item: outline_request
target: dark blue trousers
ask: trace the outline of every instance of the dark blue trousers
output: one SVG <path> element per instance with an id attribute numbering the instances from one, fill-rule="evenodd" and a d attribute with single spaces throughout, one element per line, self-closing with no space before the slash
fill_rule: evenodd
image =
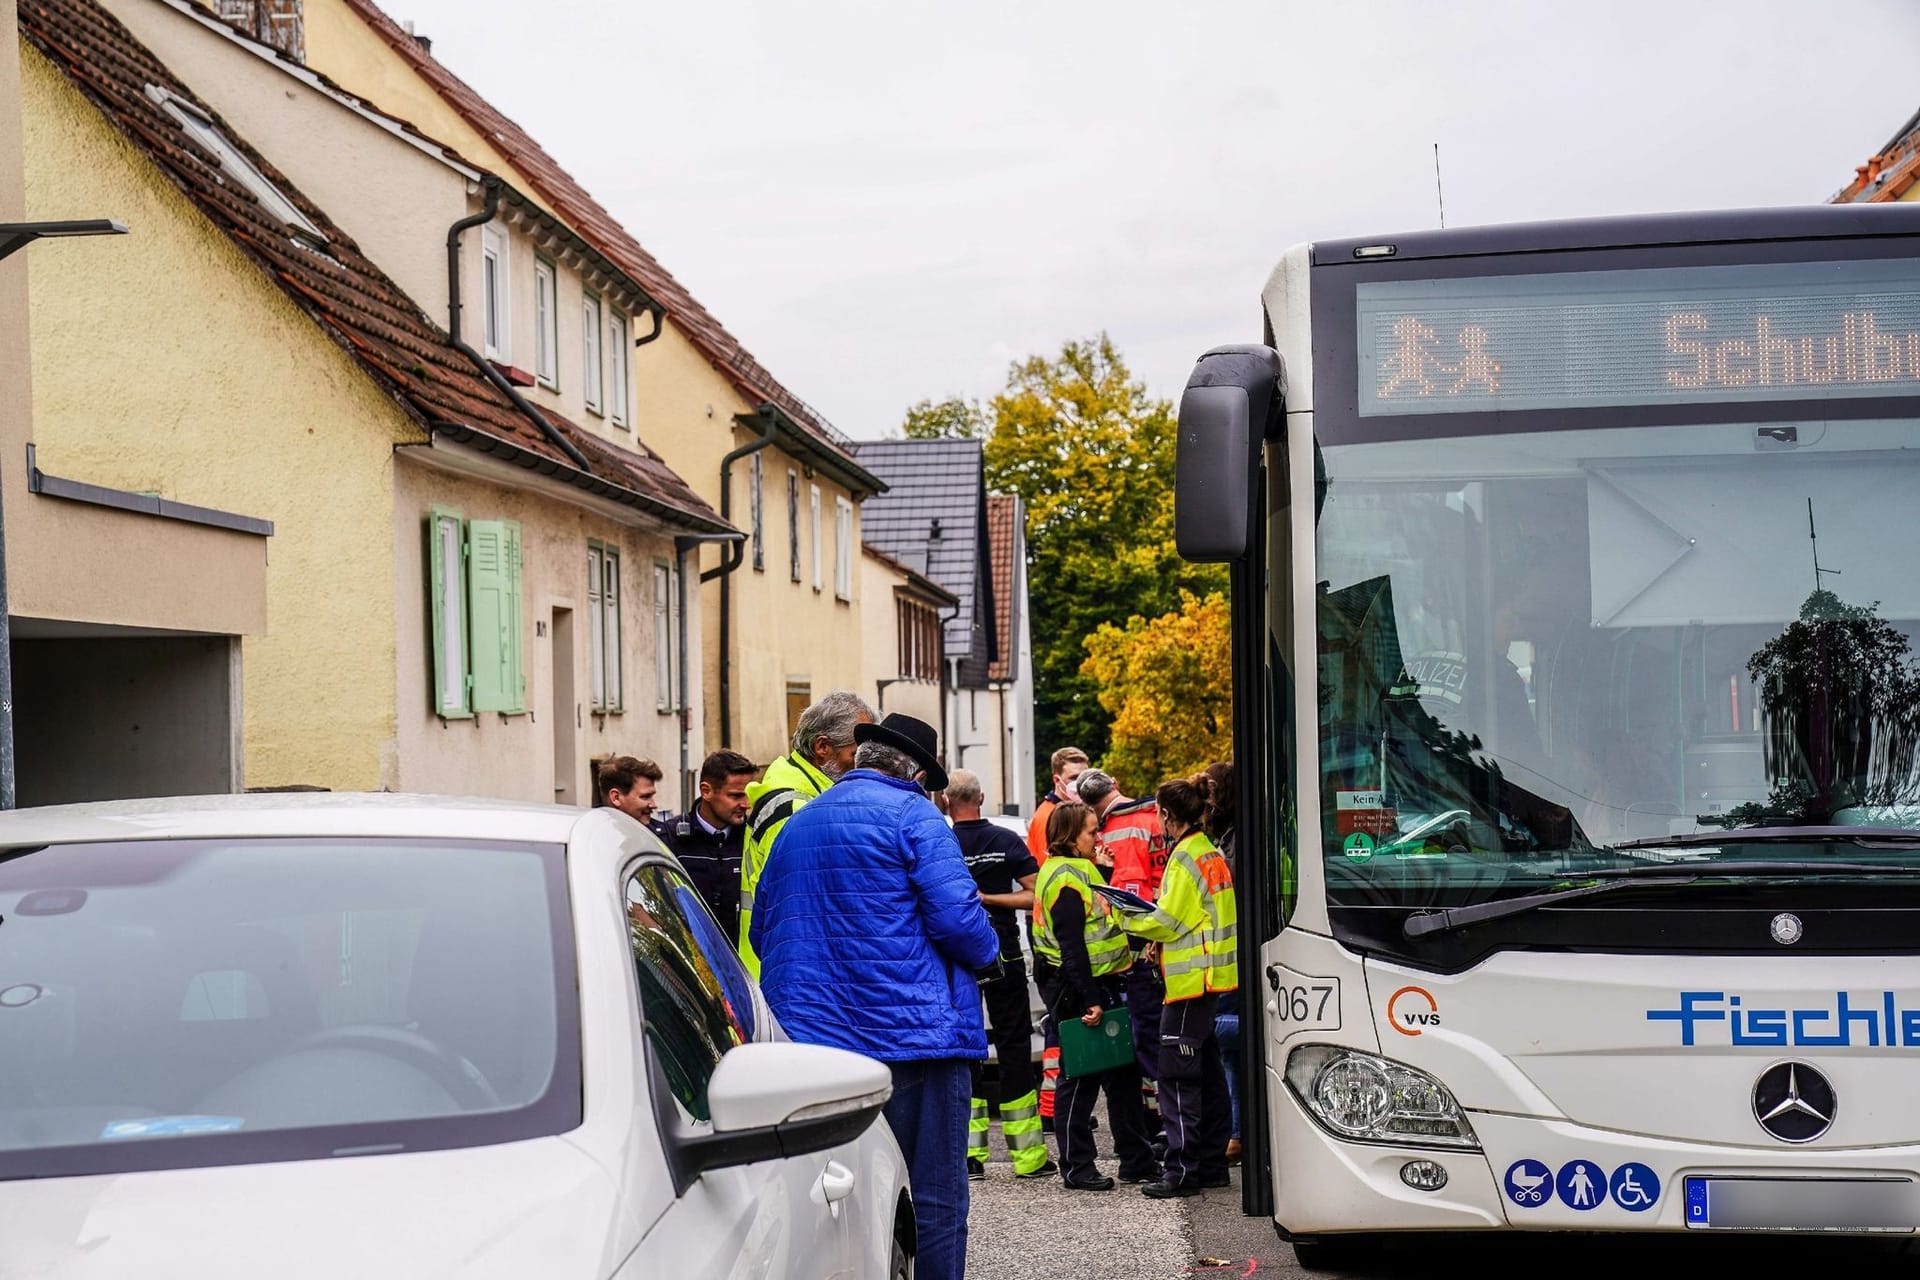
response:
<path id="1" fill-rule="evenodd" d="M 963 1059 L 889 1063 L 894 1089 L 883 1113 L 906 1159 L 911 1180 L 918 1248 L 915 1274 L 918 1280 L 962 1280 L 965 1266 L 969 1193 L 966 1163 L 967 1125 L 970 1111 L 972 1063 Z"/>

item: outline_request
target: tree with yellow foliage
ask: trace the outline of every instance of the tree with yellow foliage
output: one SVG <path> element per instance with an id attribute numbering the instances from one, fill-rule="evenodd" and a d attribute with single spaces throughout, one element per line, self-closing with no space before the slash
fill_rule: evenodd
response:
<path id="1" fill-rule="evenodd" d="M 1231 646 L 1228 599 L 1219 591 L 1200 596 L 1183 589 L 1178 610 L 1153 618 L 1131 617 L 1124 627 L 1103 623 L 1085 642 L 1088 655 L 1080 671 L 1097 686 L 1099 703 L 1112 716 L 1111 743 L 1103 762 L 1130 795 L 1149 795 L 1160 782 L 1193 774 L 1207 764 L 1232 757 Z"/>

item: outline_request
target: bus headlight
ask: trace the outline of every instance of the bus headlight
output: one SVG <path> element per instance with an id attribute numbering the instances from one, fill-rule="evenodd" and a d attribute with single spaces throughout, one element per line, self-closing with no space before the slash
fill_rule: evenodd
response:
<path id="1" fill-rule="evenodd" d="M 1415 1068 L 1369 1053 L 1328 1045 L 1303 1045 L 1291 1052 L 1285 1074 L 1286 1082 L 1312 1116 L 1336 1136 L 1361 1141 L 1478 1149 L 1477 1139 L 1456 1100 L 1439 1080 Z"/>

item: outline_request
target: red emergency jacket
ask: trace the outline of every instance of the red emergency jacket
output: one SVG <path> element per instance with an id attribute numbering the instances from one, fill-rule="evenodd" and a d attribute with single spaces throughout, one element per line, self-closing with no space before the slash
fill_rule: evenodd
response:
<path id="1" fill-rule="evenodd" d="M 1107 877 L 1109 884 L 1134 893 L 1150 901 L 1156 899 L 1169 857 L 1169 851 L 1153 798 L 1124 801 L 1111 807 L 1101 820 L 1100 837 L 1113 860 L 1113 866 Z"/>

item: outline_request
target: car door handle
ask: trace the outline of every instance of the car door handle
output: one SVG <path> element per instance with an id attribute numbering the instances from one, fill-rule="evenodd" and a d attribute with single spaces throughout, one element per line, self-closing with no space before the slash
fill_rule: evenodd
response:
<path id="1" fill-rule="evenodd" d="M 829 1161 L 820 1176 L 819 1184 L 823 1198 L 829 1204 L 834 1204 L 850 1196 L 855 1187 L 855 1175 L 850 1169 L 836 1161 Z"/>

